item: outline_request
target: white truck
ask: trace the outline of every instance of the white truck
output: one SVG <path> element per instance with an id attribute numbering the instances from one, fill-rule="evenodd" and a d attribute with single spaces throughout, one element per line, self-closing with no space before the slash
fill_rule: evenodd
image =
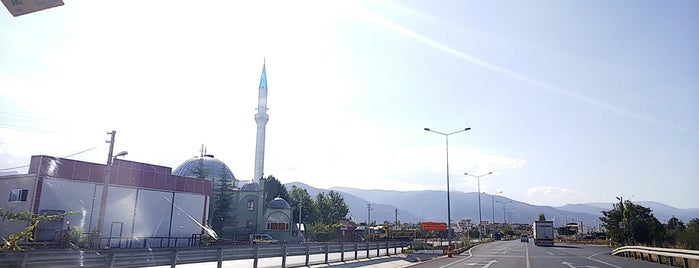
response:
<path id="1" fill-rule="evenodd" d="M 533 236 L 535 245 L 540 246 L 554 246 L 554 226 L 553 221 L 535 221 L 533 225 Z"/>

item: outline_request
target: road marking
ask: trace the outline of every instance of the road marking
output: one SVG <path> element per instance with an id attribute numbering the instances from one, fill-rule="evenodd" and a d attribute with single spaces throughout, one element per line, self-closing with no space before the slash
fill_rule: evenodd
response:
<path id="1" fill-rule="evenodd" d="M 531 268 L 531 266 L 529 254 L 528 247 L 528 242 L 526 246 L 525 244 L 525 256 L 526 264 L 526 268 Z"/>
<path id="2" fill-rule="evenodd" d="M 553 255 L 553 253 L 551 252 L 546 252 L 546 254 Z"/>
<path id="3" fill-rule="evenodd" d="M 492 260 L 488 262 L 489 263 L 484 266 L 481 268 L 486 268 L 490 267 L 493 263 L 497 263 L 497 260 Z"/>
<path id="4" fill-rule="evenodd" d="M 562 265 L 566 265 L 570 268 L 599 268 L 596 266 L 576 266 L 572 263 L 568 262 L 563 261 L 565 262 L 562 262 Z"/>
<path id="5" fill-rule="evenodd" d="M 587 257 L 587 259 L 601 263 L 612 267 L 618 268 L 622 268 L 622 267 L 611 264 L 600 260 L 594 259 L 592 257 L 602 254 L 609 254 L 607 253 L 603 253 L 604 252 L 595 254 L 592 255 Z"/>
<path id="6" fill-rule="evenodd" d="M 474 263 L 465 263 L 465 265 L 470 266 L 478 266 L 482 265 L 481 268 L 489 268 L 493 263 L 497 263 L 497 260 L 491 260 L 485 264 L 479 263 L 478 262 Z"/>

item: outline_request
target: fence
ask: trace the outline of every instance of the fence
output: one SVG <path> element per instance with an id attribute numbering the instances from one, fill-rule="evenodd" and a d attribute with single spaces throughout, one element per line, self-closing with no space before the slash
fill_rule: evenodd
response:
<path id="1" fill-rule="evenodd" d="M 664 248 L 658 248 L 635 246 L 625 246 L 617 248 L 612 251 L 612 255 L 622 256 L 622 257 L 638 259 L 645 261 L 656 262 L 656 263 L 667 264 L 671 266 L 678 266 L 687 268 L 692 267 L 699 267 L 699 251 L 695 250 L 672 249 Z"/>
<path id="2" fill-rule="evenodd" d="M 43 251 L 0 253 L 0 267 L 110 267 L 140 267 L 169 265 L 174 268 L 177 264 L 216 262 L 218 268 L 222 267 L 222 261 L 253 259 L 253 267 L 258 267 L 258 260 L 262 258 L 281 258 L 281 267 L 290 267 L 286 262 L 288 256 L 305 256 L 305 263 L 294 264 L 294 266 L 306 266 L 332 262 L 329 258 L 331 253 L 340 254 L 339 261 L 355 260 L 361 257 L 380 256 L 389 256 L 391 251 L 396 254 L 409 243 L 388 241 L 388 242 L 356 243 L 339 243 L 309 244 L 301 245 L 297 244 L 228 246 L 214 247 L 164 248 L 129 249 L 114 249 L 94 251 Z M 311 255 L 322 258 L 322 260 L 311 260 Z"/>

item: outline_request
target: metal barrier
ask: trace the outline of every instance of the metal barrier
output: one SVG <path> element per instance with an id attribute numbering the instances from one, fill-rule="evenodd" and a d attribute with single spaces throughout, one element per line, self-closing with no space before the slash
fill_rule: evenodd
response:
<path id="1" fill-rule="evenodd" d="M 163 248 L 129 249 L 118 248 L 108 250 L 66 251 L 41 251 L 0 253 L 0 268 L 5 267 L 102 267 L 140 267 L 169 265 L 173 267 L 178 264 L 216 262 L 218 267 L 222 267 L 222 261 L 253 259 L 253 267 L 257 267 L 258 259 L 281 257 L 281 267 L 288 267 L 286 260 L 288 256 L 305 256 L 305 263 L 293 266 L 306 266 L 337 261 L 345 261 L 358 258 L 359 252 L 367 258 L 374 256 L 389 256 L 391 248 L 394 254 L 400 253 L 399 249 L 406 247 L 408 242 L 373 242 L 369 243 L 325 243 L 303 244 L 262 245 L 204 247 Z M 324 254 L 324 261 L 311 262 L 309 256 Z M 328 258 L 330 253 L 340 253 L 340 260 L 334 260 Z M 362 253 L 366 251 L 366 256 Z M 354 254 L 344 254 L 350 252 Z"/>
<path id="2" fill-rule="evenodd" d="M 684 265 L 681 267 L 689 268 L 691 262 L 699 264 L 699 251 L 695 250 L 674 249 L 664 248 L 659 248 L 636 246 L 625 246 L 614 249 L 611 254 L 628 258 L 641 259 L 639 260 L 654 262 L 663 264 L 667 264 L 671 266 Z"/>

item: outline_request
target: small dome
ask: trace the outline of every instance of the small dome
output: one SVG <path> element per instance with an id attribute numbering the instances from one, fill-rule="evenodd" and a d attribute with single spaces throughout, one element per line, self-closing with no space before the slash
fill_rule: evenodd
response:
<path id="1" fill-rule="evenodd" d="M 248 192 L 255 192 L 259 190 L 259 184 L 256 182 L 248 182 L 241 187 L 241 191 Z"/>
<path id="2" fill-rule="evenodd" d="M 267 206 L 268 208 L 279 209 L 289 209 L 291 208 L 287 201 L 279 197 L 277 197 L 270 201 Z"/>
<path id="3" fill-rule="evenodd" d="M 198 178 L 201 176 L 208 179 L 215 178 L 225 178 L 235 180 L 235 178 L 232 172 L 225 163 L 217 159 L 215 159 L 213 155 L 204 155 L 202 156 L 194 157 L 182 163 L 173 171 L 173 175 L 181 176 Z"/>

